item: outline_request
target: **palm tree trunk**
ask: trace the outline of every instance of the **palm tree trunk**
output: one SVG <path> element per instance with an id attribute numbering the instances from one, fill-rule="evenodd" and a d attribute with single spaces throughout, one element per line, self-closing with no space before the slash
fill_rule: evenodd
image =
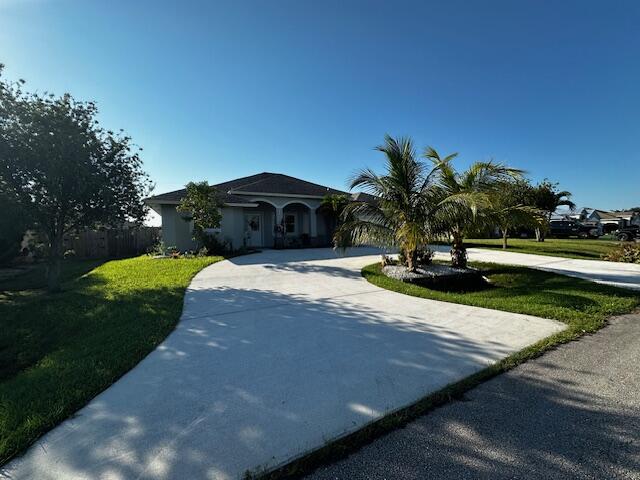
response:
<path id="1" fill-rule="evenodd" d="M 405 255 L 407 263 L 407 267 L 410 272 L 414 272 L 416 271 L 417 257 L 417 251 L 414 249 L 406 249 L 405 251 Z"/>
<path id="2" fill-rule="evenodd" d="M 464 240 L 463 236 L 458 232 L 452 233 L 452 246 L 451 250 L 452 266 L 458 268 L 467 268 L 467 254 L 466 249 L 464 245 Z"/>
<path id="3" fill-rule="evenodd" d="M 508 234 L 508 230 L 507 228 L 503 228 L 502 231 L 502 248 L 506 250 L 508 246 L 507 243 Z"/>

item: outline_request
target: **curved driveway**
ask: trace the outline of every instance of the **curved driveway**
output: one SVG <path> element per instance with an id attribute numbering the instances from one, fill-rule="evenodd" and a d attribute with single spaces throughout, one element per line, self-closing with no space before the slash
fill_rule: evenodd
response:
<path id="1" fill-rule="evenodd" d="M 360 249 L 340 259 L 329 248 L 291 251 L 267 251 L 214 264 L 198 274 L 187 291 L 183 316 L 175 331 L 140 364 L 75 415 L 42 438 L 25 455 L 6 466 L 4 474 L 13 479 L 220 479 L 241 477 L 245 471 L 274 467 L 379 418 L 563 328 L 561 324 L 545 319 L 409 297 L 375 287 L 361 278 L 360 267 L 378 260 L 374 252 Z"/>

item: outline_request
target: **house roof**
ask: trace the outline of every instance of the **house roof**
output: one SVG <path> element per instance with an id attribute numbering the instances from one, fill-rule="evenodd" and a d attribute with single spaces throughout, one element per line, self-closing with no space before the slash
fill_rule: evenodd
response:
<path id="1" fill-rule="evenodd" d="M 373 195 L 363 192 L 356 192 L 351 194 L 351 199 L 356 202 L 374 203 L 377 201 L 377 197 Z"/>
<path id="2" fill-rule="evenodd" d="M 638 215 L 638 212 L 632 211 L 616 211 L 612 213 L 620 217 L 633 217 L 634 215 Z"/>
<path id="3" fill-rule="evenodd" d="M 345 192 L 334 189 L 286 175 L 277 173 L 264 172 L 213 185 L 220 193 L 225 203 L 247 203 L 246 194 L 284 195 L 322 198 L 328 194 L 345 194 Z M 178 203 L 186 193 L 186 189 L 182 189 L 146 198 L 147 203 Z"/>
<path id="4" fill-rule="evenodd" d="M 597 214 L 600 219 L 605 220 L 618 220 L 620 217 L 620 215 L 612 212 L 610 212 L 599 210 L 595 209 L 592 214 L 594 213 Z"/>

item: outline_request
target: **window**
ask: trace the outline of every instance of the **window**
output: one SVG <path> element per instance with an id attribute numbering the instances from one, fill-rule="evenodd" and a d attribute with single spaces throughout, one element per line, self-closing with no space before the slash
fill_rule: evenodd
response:
<path id="1" fill-rule="evenodd" d="M 285 217 L 285 232 L 288 233 L 295 233 L 295 222 L 296 216 L 293 214 L 286 214 Z"/>

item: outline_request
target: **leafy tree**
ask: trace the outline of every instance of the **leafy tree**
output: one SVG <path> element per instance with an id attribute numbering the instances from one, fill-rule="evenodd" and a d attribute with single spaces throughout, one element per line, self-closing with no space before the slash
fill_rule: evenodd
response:
<path id="1" fill-rule="evenodd" d="M 344 221 L 336 231 L 334 238 L 338 246 L 344 246 L 350 242 L 354 245 L 372 244 L 384 247 L 396 246 L 404 253 L 409 271 L 416 271 L 418 251 L 431 239 L 433 234 L 431 218 L 433 214 L 433 207 L 438 204 L 434 197 L 436 193 L 432 177 L 421 162 L 417 161 L 412 141 L 407 138 L 394 139 L 386 134 L 384 144 L 375 148 L 385 155 L 385 173 L 380 175 L 367 168 L 359 172 L 351 179 L 350 188 L 359 188 L 376 197 L 376 202 L 353 201 L 344 206 L 342 217 Z"/>
<path id="2" fill-rule="evenodd" d="M 0 78 L 0 185 L 3 194 L 16 199 L 23 215 L 45 239 L 48 247 L 48 289 L 52 291 L 60 290 L 60 273 L 64 235 L 73 230 L 118 224 L 128 220 L 142 222 L 147 212 L 143 199 L 151 189 L 151 184 L 143 170 L 138 150 L 134 148 L 130 137 L 121 133 L 115 134 L 100 127 L 97 118 L 98 111 L 95 103 L 75 100 L 69 93 L 58 97 L 52 95 L 23 92 L 24 81 L 9 82 Z"/>
<path id="3" fill-rule="evenodd" d="M 544 220 L 543 224 L 535 229 L 537 242 L 544 242 L 546 232 L 549 228 L 549 224 L 552 214 L 561 206 L 568 206 L 572 212 L 576 207 L 575 203 L 571 201 L 571 192 L 567 191 L 558 191 L 558 185 L 546 179 L 537 185 L 533 190 L 532 206 L 542 212 Z"/>
<path id="4" fill-rule="evenodd" d="M 424 157 L 430 159 L 434 165 L 434 176 L 436 177 L 441 199 L 437 213 L 437 223 L 448 233 L 451 240 L 451 248 L 452 266 L 466 268 L 467 264 L 467 255 L 464 240 L 467 231 L 491 220 L 490 214 L 492 206 L 491 200 L 504 182 L 514 178 L 520 178 L 523 171 L 492 162 L 477 162 L 473 164 L 465 171 L 460 173 L 452 166 L 452 162 L 457 156 L 457 152 L 442 158 L 434 148 L 426 147 Z"/>
<path id="5" fill-rule="evenodd" d="M 514 179 L 500 182 L 490 200 L 490 206 L 487 217 L 496 223 L 501 230 L 503 243 L 503 249 L 507 249 L 508 245 L 508 231 L 517 227 L 527 227 L 538 228 L 542 220 L 538 210 L 534 207 L 530 206 L 532 193 L 532 188 L 528 181 L 521 179 Z"/>
<path id="6" fill-rule="evenodd" d="M 219 228 L 222 217 L 221 210 L 223 204 L 214 186 L 210 186 L 206 181 L 201 182 L 191 182 L 186 185 L 186 194 L 176 209 L 185 214 L 185 220 L 193 221 L 193 239 L 197 242 L 199 246 L 206 245 L 208 240 L 207 236 L 206 229 L 211 228 Z"/>

